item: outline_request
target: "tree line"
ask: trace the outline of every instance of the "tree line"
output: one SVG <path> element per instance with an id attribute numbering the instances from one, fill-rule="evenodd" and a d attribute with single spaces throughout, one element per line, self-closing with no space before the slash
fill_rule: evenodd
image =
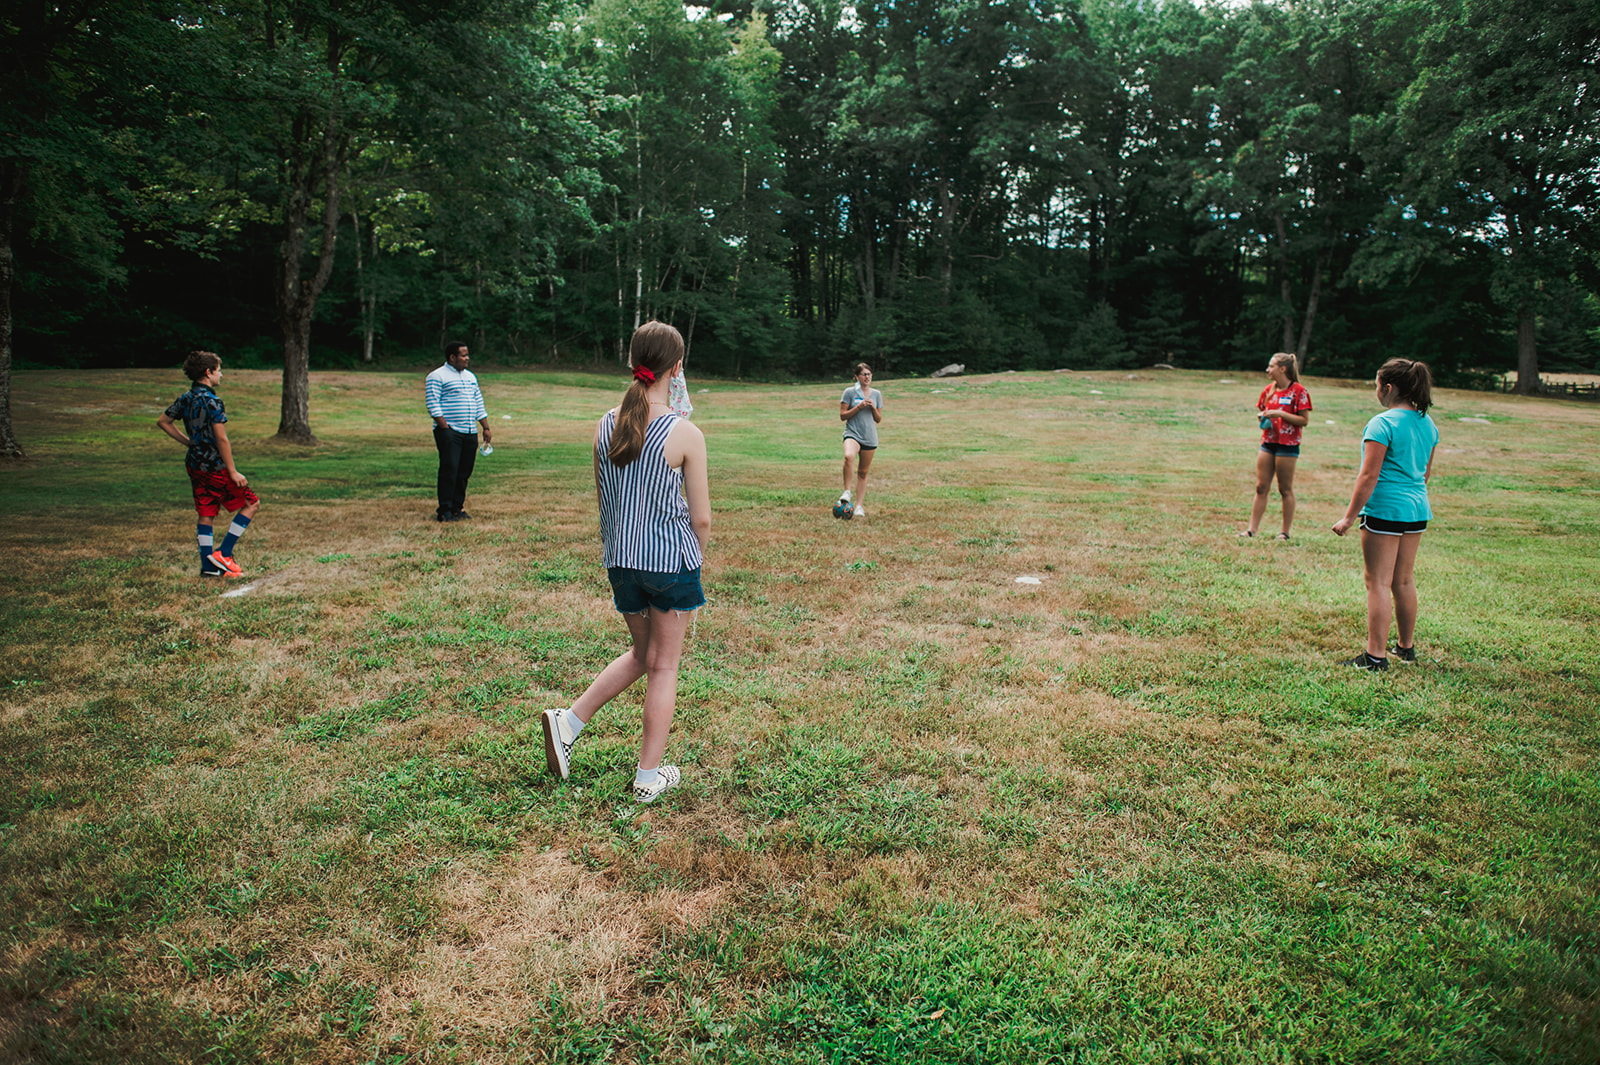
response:
<path id="1" fill-rule="evenodd" d="M 1184 0 L 770 0 L 685 6 L 676 0 L 16 0 L 0 17 L 0 447 L 18 455 L 8 416 L 11 365 L 169 365 L 194 346 L 284 370 L 281 436 L 311 441 L 308 368 L 418 357 L 457 337 L 494 362 L 612 362 L 639 321 L 665 317 L 685 334 L 696 373 L 819 377 L 865 358 L 882 374 L 920 373 L 956 361 L 972 370 L 1253 365 L 1274 350 L 1295 351 L 1311 373 L 1361 375 L 1393 354 L 1426 359 L 1447 383 L 1514 367 L 1525 390 L 1543 369 L 1600 370 L 1600 81 L 1600 0 L 1309 0 L 1202 7 Z"/>

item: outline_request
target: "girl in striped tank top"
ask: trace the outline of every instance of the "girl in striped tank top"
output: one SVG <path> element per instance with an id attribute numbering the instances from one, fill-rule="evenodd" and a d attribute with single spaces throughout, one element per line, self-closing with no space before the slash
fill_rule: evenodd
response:
<path id="1" fill-rule="evenodd" d="M 579 733 L 595 713 L 642 676 L 646 678 L 641 751 L 632 793 L 639 802 L 651 802 L 680 781 L 679 767 L 661 764 L 675 707 L 677 676 L 684 638 L 693 611 L 705 603 L 699 575 L 711 521 L 705 443 L 699 428 L 670 411 L 670 379 L 681 371 L 685 343 L 676 329 L 662 322 L 647 322 L 634 333 L 629 350 L 634 379 L 620 405 L 601 418 L 594 436 L 594 466 L 604 557 L 616 609 L 623 615 L 633 646 L 611 662 L 570 707 L 544 711 L 542 718 L 548 768 L 563 779 L 569 777 L 571 752 Z"/>

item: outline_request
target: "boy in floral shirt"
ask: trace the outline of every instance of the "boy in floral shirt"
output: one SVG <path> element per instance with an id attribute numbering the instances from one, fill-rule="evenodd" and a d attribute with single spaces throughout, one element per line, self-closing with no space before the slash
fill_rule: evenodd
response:
<path id="1" fill-rule="evenodd" d="M 232 557 L 235 544 L 248 527 L 261 503 L 243 474 L 236 469 L 225 427 L 227 418 L 224 406 L 214 391 L 222 379 L 221 359 L 212 352 L 192 351 L 184 362 L 184 372 L 194 384 L 157 419 L 157 427 L 187 448 L 186 463 L 198 516 L 197 538 L 201 561 L 200 576 L 238 578 L 245 572 Z M 220 546 L 213 547 L 213 519 L 223 512 L 235 512 L 227 534 Z M 181 419 L 185 429 L 180 432 L 175 421 Z"/>

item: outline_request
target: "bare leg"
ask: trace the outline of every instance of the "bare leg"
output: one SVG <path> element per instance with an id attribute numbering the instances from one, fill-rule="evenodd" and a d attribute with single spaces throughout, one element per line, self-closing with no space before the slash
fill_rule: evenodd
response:
<path id="1" fill-rule="evenodd" d="M 864 449 L 859 452 L 858 468 L 854 500 L 856 506 L 862 506 L 868 473 L 876 449 Z"/>
<path id="2" fill-rule="evenodd" d="M 647 672 L 647 661 L 651 632 L 651 623 L 647 612 L 623 614 L 633 641 L 632 647 L 608 664 L 569 709 L 582 722 L 587 723 L 599 709 L 618 695 Z"/>
<path id="3" fill-rule="evenodd" d="M 1275 456 L 1265 451 L 1258 451 L 1256 466 L 1256 483 L 1251 515 L 1248 530 L 1251 535 L 1255 535 L 1259 529 L 1267 505 L 1274 473 L 1274 464 Z"/>
<path id="4" fill-rule="evenodd" d="M 692 617 L 692 612 L 678 611 L 660 612 L 652 610 L 649 617 L 651 632 L 647 657 L 647 677 L 643 716 L 643 730 L 639 767 L 646 770 L 658 768 L 664 755 L 674 714 L 679 667 L 685 634 Z"/>
<path id="5" fill-rule="evenodd" d="M 1391 582 L 1399 646 L 1410 648 L 1414 646 L 1414 636 L 1418 610 L 1417 592 L 1414 580 L 1414 565 L 1422 537 L 1419 533 L 1394 538 L 1400 541 L 1395 567 Z"/>
<path id="6" fill-rule="evenodd" d="M 1387 640 L 1392 614 L 1391 588 L 1395 578 L 1397 558 L 1403 537 L 1377 534 L 1362 528 L 1362 546 L 1367 605 L 1367 630 L 1366 653 L 1374 657 L 1385 657 L 1387 653 Z"/>
<path id="7" fill-rule="evenodd" d="M 854 472 L 855 460 L 860 449 L 858 441 L 846 438 L 843 442 L 843 479 L 842 490 L 848 492 L 851 488 L 851 483 Z"/>
<path id="8" fill-rule="evenodd" d="M 1297 457 L 1278 456 L 1276 462 L 1276 476 L 1282 504 L 1282 535 L 1288 537 L 1296 506 L 1296 499 L 1293 486 Z"/>
<path id="9" fill-rule="evenodd" d="M 643 732 L 639 767 L 644 770 L 658 768 L 664 753 L 675 709 L 677 677 L 685 633 L 692 616 L 690 612 L 648 610 L 643 613 L 623 615 L 633 640 L 633 646 L 606 666 L 570 709 L 579 720 L 587 723 L 597 711 L 642 676 L 647 677 L 643 719 Z"/>

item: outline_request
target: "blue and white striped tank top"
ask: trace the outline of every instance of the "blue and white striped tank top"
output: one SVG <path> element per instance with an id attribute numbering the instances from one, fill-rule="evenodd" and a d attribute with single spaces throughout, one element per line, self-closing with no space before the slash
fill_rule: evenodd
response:
<path id="1" fill-rule="evenodd" d="M 669 573 L 701 567 L 702 557 L 682 488 L 683 470 L 669 467 L 664 456 L 664 443 L 679 419 L 674 415 L 664 415 L 648 424 L 641 454 L 625 467 L 618 467 L 606 457 L 616 420 L 615 409 L 603 418 L 597 440 L 600 522 L 605 566 Z"/>

